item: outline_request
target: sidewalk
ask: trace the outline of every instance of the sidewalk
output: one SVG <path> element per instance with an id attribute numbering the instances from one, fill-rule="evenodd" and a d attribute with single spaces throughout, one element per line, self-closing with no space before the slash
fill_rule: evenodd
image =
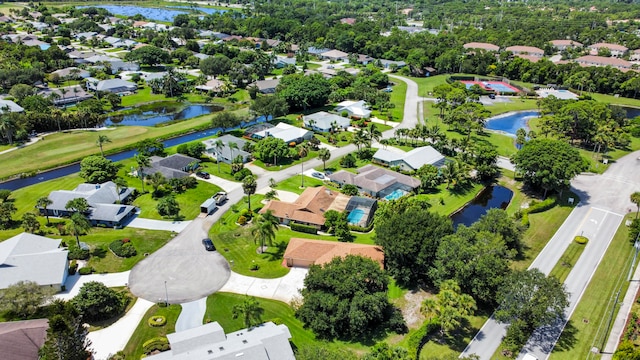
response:
<path id="1" fill-rule="evenodd" d="M 628 319 L 632 305 L 634 304 L 635 298 L 640 288 L 640 266 L 637 266 L 635 272 L 632 277 L 631 281 L 623 300 L 620 304 L 620 308 L 617 314 L 617 316 L 614 322 L 605 347 L 601 351 L 601 359 L 606 360 L 610 360 L 617 347 L 625 328 L 626 323 Z"/>
<path id="2" fill-rule="evenodd" d="M 101 282 L 108 287 L 116 287 L 127 286 L 130 271 L 125 271 L 125 272 L 102 274 L 80 275 L 78 273 L 68 276 L 65 285 L 67 290 L 55 295 L 56 298 L 65 300 L 69 300 L 78 294 L 79 290 L 85 283 L 93 281 Z"/>
<path id="3" fill-rule="evenodd" d="M 132 308 L 121 318 L 113 324 L 101 330 L 90 332 L 88 336 L 92 343 L 91 347 L 93 351 L 95 360 L 105 360 L 111 355 L 123 350 L 140 322 L 146 313 L 155 303 L 139 298 Z"/>
<path id="4" fill-rule="evenodd" d="M 204 181 L 218 186 L 228 193 L 242 186 L 241 182 L 236 182 L 228 180 L 215 176 L 215 174 L 211 174 L 209 179 L 198 178 L 194 173 L 190 176 L 193 177 L 200 181 Z"/>

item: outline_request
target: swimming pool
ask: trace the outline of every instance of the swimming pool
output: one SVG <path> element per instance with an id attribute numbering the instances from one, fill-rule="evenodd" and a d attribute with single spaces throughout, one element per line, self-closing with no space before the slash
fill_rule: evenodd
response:
<path id="1" fill-rule="evenodd" d="M 349 214 L 347 218 L 349 224 L 356 225 L 361 221 L 365 213 L 362 209 L 353 209 Z"/>
<path id="2" fill-rule="evenodd" d="M 398 188 L 391 193 L 385 196 L 384 199 L 387 200 L 394 200 L 398 199 L 403 196 L 407 194 L 407 192 Z"/>

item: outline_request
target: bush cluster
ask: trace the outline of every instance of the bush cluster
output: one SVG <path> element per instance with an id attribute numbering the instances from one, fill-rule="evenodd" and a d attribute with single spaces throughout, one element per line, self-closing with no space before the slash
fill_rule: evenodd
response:
<path id="1" fill-rule="evenodd" d="M 70 264 L 68 269 L 68 273 L 69 275 L 73 275 L 76 273 L 78 266 L 76 260 L 72 260 Z"/>
<path id="2" fill-rule="evenodd" d="M 167 321 L 165 316 L 155 315 L 157 316 L 153 316 L 148 319 L 148 325 L 152 327 L 161 327 L 165 325 Z"/>
<path id="3" fill-rule="evenodd" d="M 233 174 L 235 180 L 237 181 L 241 181 L 247 176 L 252 175 L 252 172 L 247 168 L 243 168 Z"/>
<path id="4" fill-rule="evenodd" d="M 83 267 L 78 270 L 78 273 L 81 275 L 88 275 L 93 273 L 94 271 L 95 270 L 91 267 Z"/>
<path id="5" fill-rule="evenodd" d="M 579 244 L 583 245 L 587 243 L 589 239 L 583 236 L 577 235 L 579 236 L 575 236 L 574 241 Z"/>
<path id="6" fill-rule="evenodd" d="M 109 248 L 116 256 L 124 258 L 128 258 L 137 255 L 137 251 L 133 245 L 127 238 L 123 240 L 115 240 L 109 244 Z"/>
<path id="7" fill-rule="evenodd" d="M 291 230 L 310 234 L 317 234 L 317 228 L 312 226 L 301 224 L 296 223 L 292 223 L 290 224 Z"/>
<path id="8" fill-rule="evenodd" d="M 74 248 L 69 250 L 68 257 L 71 260 L 86 260 L 89 258 L 90 254 L 89 250 L 85 250 L 77 248 Z"/>
<path id="9" fill-rule="evenodd" d="M 143 350 L 145 354 L 149 354 L 154 351 L 158 350 L 159 351 L 166 351 L 170 349 L 169 340 L 165 337 L 156 337 L 151 339 L 144 342 L 143 345 Z"/>
<path id="10" fill-rule="evenodd" d="M 439 325 L 436 319 L 431 320 L 426 322 L 416 331 L 409 335 L 408 344 L 408 350 L 409 354 L 415 354 L 417 359 L 421 350 L 425 343 L 429 340 L 428 337 L 438 329 Z"/>
<path id="11" fill-rule="evenodd" d="M 516 213 L 516 218 L 520 218 L 523 226 L 528 227 L 530 223 L 529 220 L 529 214 L 543 212 L 552 208 L 556 205 L 556 199 L 552 198 L 548 198 L 541 202 L 532 201 L 529 208 L 521 210 Z"/>
<path id="12" fill-rule="evenodd" d="M 237 221 L 237 223 L 240 225 L 244 225 L 246 224 L 248 220 L 247 219 L 244 215 L 240 215 Z"/>

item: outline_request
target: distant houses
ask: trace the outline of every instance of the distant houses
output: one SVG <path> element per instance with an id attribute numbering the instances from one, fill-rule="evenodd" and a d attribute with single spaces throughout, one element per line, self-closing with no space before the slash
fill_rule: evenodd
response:
<path id="1" fill-rule="evenodd" d="M 53 104 L 57 106 L 61 106 L 73 104 L 92 98 L 93 96 L 92 94 L 87 92 L 82 86 L 78 85 L 74 85 L 72 86 L 63 87 L 55 88 L 45 88 L 39 91 L 38 90 L 38 95 L 48 98 L 52 100 Z"/>
<path id="2" fill-rule="evenodd" d="M 230 135 L 224 135 L 220 137 L 202 141 L 206 148 L 205 152 L 210 156 L 216 159 L 216 161 L 229 164 L 233 162 L 233 160 L 239 157 L 241 158 L 243 163 L 248 162 L 251 158 L 251 153 L 243 150 L 247 141 L 243 139 Z M 221 147 L 215 146 L 218 141 L 222 142 L 223 146 Z M 230 144 L 234 143 L 237 148 L 232 148 Z"/>
<path id="3" fill-rule="evenodd" d="M 286 144 L 297 143 L 295 144 L 301 143 L 305 140 L 310 140 L 313 136 L 313 132 L 305 129 L 302 129 L 282 122 L 273 127 L 267 128 L 263 130 L 253 133 L 252 136 L 255 139 L 259 140 L 269 136 L 283 140 Z"/>
<path id="4" fill-rule="evenodd" d="M 597 43 L 591 45 L 588 47 L 590 51 L 590 55 L 599 55 L 602 49 L 606 49 L 610 52 L 612 57 L 622 57 L 629 49 L 623 45 L 607 43 Z"/>
<path id="5" fill-rule="evenodd" d="M 90 89 L 88 90 L 107 92 L 118 94 L 127 94 L 135 92 L 137 89 L 137 84 L 132 82 L 120 79 L 115 79 L 99 80 L 92 78 L 86 78 L 87 89 Z"/>
<path id="6" fill-rule="evenodd" d="M 144 176 L 149 176 L 157 172 L 161 173 L 166 179 L 183 178 L 189 176 L 189 172 L 193 171 L 199 167 L 200 160 L 181 154 L 174 154 L 167 157 L 154 156 L 150 157 L 151 166 L 142 170 Z"/>
<path id="7" fill-rule="evenodd" d="M 583 44 L 579 42 L 572 40 L 568 40 L 564 39 L 566 40 L 554 40 L 550 41 L 551 45 L 559 51 L 563 51 L 568 49 L 579 48 L 583 46 Z"/>
<path id="8" fill-rule="evenodd" d="M 351 117 L 361 119 L 368 119 L 371 115 L 371 111 L 364 100 L 354 101 L 349 100 L 347 101 L 342 101 L 336 105 L 335 111 L 339 113 L 346 112 L 350 118 Z"/>
<path id="9" fill-rule="evenodd" d="M 585 55 L 574 60 L 582 66 L 595 66 L 599 67 L 610 66 L 618 69 L 622 71 L 627 71 L 631 70 L 633 64 L 625 60 L 619 58 L 613 57 L 608 57 L 589 55 Z"/>
<path id="10" fill-rule="evenodd" d="M 24 108 L 23 108 L 11 100 L 0 99 L 0 114 L 3 114 L 5 111 L 19 113 L 24 112 Z"/>
<path id="11" fill-rule="evenodd" d="M 348 118 L 322 111 L 303 116 L 303 122 L 306 127 L 319 132 L 330 132 L 338 130 L 342 130 L 347 129 L 350 125 L 350 119 Z"/>
<path id="12" fill-rule="evenodd" d="M 445 165 L 445 157 L 432 147 L 430 146 L 426 146 L 413 149 L 411 151 L 402 153 L 383 149 L 379 149 L 373 156 L 373 161 L 379 164 L 391 167 L 397 167 L 403 171 L 415 171 L 426 165 L 432 165 L 437 167 L 441 167 Z"/>
<path id="13" fill-rule="evenodd" d="M 28 233 L 22 233 L 0 243 L 0 289 L 4 289 L 20 281 L 32 281 L 41 286 L 52 288 L 56 291 L 61 291 L 65 283 L 68 272 L 68 250 L 60 247 L 62 241 Z"/>
<path id="14" fill-rule="evenodd" d="M 499 51 L 500 47 L 496 45 L 488 43 L 476 42 L 471 42 L 463 45 L 464 50 L 465 49 L 474 50 L 478 50 L 491 51 L 495 52 Z"/>
<path id="15" fill-rule="evenodd" d="M 341 186 L 348 184 L 355 185 L 359 191 L 370 196 L 378 198 L 384 198 L 388 196 L 395 198 L 395 195 L 404 192 L 411 192 L 420 186 L 420 182 L 418 179 L 373 165 L 369 164 L 357 170 L 357 174 L 342 170 L 329 175 L 329 179 L 333 182 Z"/>

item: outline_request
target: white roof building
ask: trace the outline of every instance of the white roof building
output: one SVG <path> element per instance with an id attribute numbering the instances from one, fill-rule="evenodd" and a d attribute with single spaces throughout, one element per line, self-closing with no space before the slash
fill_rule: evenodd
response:
<path id="1" fill-rule="evenodd" d="M 263 130 L 255 133 L 253 136 L 258 139 L 261 139 L 269 136 L 283 140 L 284 142 L 288 144 L 292 142 L 299 143 L 303 142 L 305 140 L 309 140 L 314 135 L 311 131 L 293 126 L 285 123 L 280 122 L 274 127 Z"/>
<path id="2" fill-rule="evenodd" d="M 286 325 L 276 325 L 272 322 L 268 322 L 253 328 L 245 329 L 225 335 L 224 331 L 217 321 L 197 327 L 167 335 L 172 349 L 146 358 L 152 360 L 198 360 L 232 359 L 253 360 L 296 360 L 289 341 L 291 335 Z"/>
<path id="3" fill-rule="evenodd" d="M 59 291 L 66 280 L 68 271 L 67 250 L 59 247 L 62 241 L 27 233 L 22 233 L 0 243 L 0 289 L 4 289 L 20 281 L 33 281 L 42 286 L 50 286 Z"/>
<path id="4" fill-rule="evenodd" d="M 371 109 L 370 111 L 364 100 L 356 101 L 351 101 L 349 100 L 338 103 L 335 110 L 340 113 L 346 111 L 349 116 L 359 118 L 369 118 L 371 115 Z"/>
<path id="5" fill-rule="evenodd" d="M 9 112 L 23 112 L 25 108 L 23 108 L 14 102 L 10 100 L 0 99 L 0 114 L 4 113 L 5 109 L 8 109 Z"/>
<path id="6" fill-rule="evenodd" d="M 445 163 L 445 157 L 432 147 L 430 146 L 426 146 L 413 149 L 409 152 L 391 151 L 384 149 L 379 149 L 373 156 L 373 160 L 384 165 L 391 166 L 397 166 L 406 171 L 414 171 L 427 164 L 439 167 L 443 166 Z"/>
<path id="7" fill-rule="evenodd" d="M 316 131 L 325 132 L 330 132 L 334 126 L 335 128 L 332 130 L 338 130 L 337 128 L 347 129 L 350 124 L 350 119 L 348 118 L 322 111 L 311 114 L 303 116 L 303 122 L 306 128 L 310 128 Z"/>

